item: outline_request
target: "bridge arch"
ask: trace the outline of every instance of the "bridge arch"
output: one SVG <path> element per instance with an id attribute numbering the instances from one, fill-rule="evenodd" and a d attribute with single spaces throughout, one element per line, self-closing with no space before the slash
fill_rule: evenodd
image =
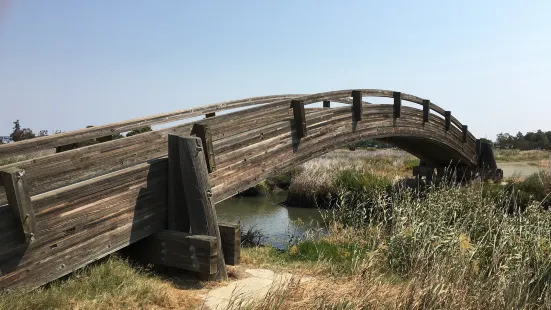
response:
<path id="1" fill-rule="evenodd" d="M 200 123 L 209 127 L 211 131 L 216 168 L 210 175 L 211 184 L 216 201 L 220 201 L 261 181 L 270 175 L 299 164 L 353 142 L 369 139 L 376 139 L 390 143 L 418 157 L 424 162 L 436 167 L 444 167 L 453 163 L 474 169 L 478 166 L 477 141 L 467 128 L 448 112 L 422 98 L 400 93 L 400 100 L 396 100 L 396 93 L 391 91 L 375 90 L 359 90 L 364 96 L 393 97 L 398 103 L 403 99 L 423 105 L 423 110 L 398 104 L 370 104 L 361 99 L 361 120 L 357 121 L 354 115 L 358 100 L 350 97 L 353 92 L 349 90 L 303 96 L 205 120 Z M 335 108 L 305 109 L 303 119 L 298 119 L 292 108 L 292 101 L 308 104 L 327 100 L 353 105 Z M 298 128 L 303 122 L 306 136 L 301 137 Z M 427 106 L 436 113 L 430 113 L 427 121 Z M 399 110 L 398 116 L 396 110 L 397 106 Z"/>

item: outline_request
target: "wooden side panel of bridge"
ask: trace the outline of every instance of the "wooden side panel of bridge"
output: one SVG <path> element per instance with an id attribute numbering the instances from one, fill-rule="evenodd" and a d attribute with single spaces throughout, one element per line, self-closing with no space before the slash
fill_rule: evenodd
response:
<path id="1" fill-rule="evenodd" d="M 239 262 L 236 226 L 218 226 L 212 205 L 254 185 L 268 176 L 321 155 L 349 143 L 366 139 L 380 139 L 393 144 L 419 157 L 426 166 L 436 169 L 453 164 L 472 171 L 486 169 L 499 173 L 488 148 L 481 145 L 462 123 L 449 112 L 425 99 L 406 94 L 383 90 L 362 89 L 331 92 L 311 95 L 288 95 L 259 97 L 233 101 L 44 137 L 0 146 L 0 158 L 12 157 L 92 139 L 96 139 L 146 126 L 188 119 L 202 115 L 208 116 L 202 120 L 41 157 L 29 159 L 0 167 L 4 177 L 0 189 L 0 289 L 35 288 L 135 242 L 134 250 L 156 254 L 141 257 L 151 262 L 170 265 L 206 274 L 218 274 L 225 262 Z M 204 166 L 200 171 L 206 177 L 186 181 L 180 177 L 189 163 L 179 151 L 169 152 L 169 140 L 189 139 L 193 134 L 201 142 L 197 149 Z M 204 182 L 203 202 L 189 201 L 189 182 Z M 371 104 L 364 100 L 369 97 L 395 98 L 393 104 Z M 420 109 L 403 106 L 402 100 L 419 104 Z M 308 109 L 307 105 L 322 101 L 324 108 Z M 18 195 L 7 184 L 22 184 Z M 329 108 L 331 102 L 345 103 L 340 107 Z M 200 229 L 196 224 L 203 221 L 206 226 Z M 214 215 L 214 220 L 208 219 L 210 210 Z M 194 218 L 198 213 L 207 218 Z M 171 245 L 167 255 L 166 244 Z M 238 111 L 228 110 L 247 107 Z"/>

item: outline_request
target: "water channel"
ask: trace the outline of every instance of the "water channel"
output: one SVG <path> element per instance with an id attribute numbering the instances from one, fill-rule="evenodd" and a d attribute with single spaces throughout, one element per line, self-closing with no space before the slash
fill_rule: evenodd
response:
<path id="1" fill-rule="evenodd" d="M 285 201 L 287 197 L 287 192 L 281 192 L 267 196 L 247 197 L 234 197 L 226 200 L 216 205 L 217 216 L 221 222 L 240 222 L 244 231 L 253 228 L 259 230 L 265 237 L 262 241 L 275 247 L 280 248 L 285 248 L 289 243 L 289 239 L 303 236 L 305 232 L 311 229 L 315 231 L 323 230 L 324 222 L 323 217 L 319 210 L 312 208 L 302 208 L 286 207 L 280 204 Z M 514 175 L 521 176 L 526 176 L 536 172 L 540 171 L 540 168 L 532 164 L 521 162 L 513 163 L 498 163 L 498 166 L 504 170 L 504 176 L 509 177 Z"/>
<path id="2" fill-rule="evenodd" d="M 240 222 L 244 231 L 252 228 L 261 231 L 265 237 L 262 241 L 275 247 L 280 248 L 286 247 L 290 239 L 303 236 L 310 229 L 316 231 L 323 230 L 323 217 L 319 210 L 312 208 L 302 208 L 286 207 L 281 205 L 287 198 L 287 192 L 280 192 L 272 195 L 253 197 L 234 197 L 221 202 L 216 205 L 216 210 L 219 221 L 224 222 Z"/>

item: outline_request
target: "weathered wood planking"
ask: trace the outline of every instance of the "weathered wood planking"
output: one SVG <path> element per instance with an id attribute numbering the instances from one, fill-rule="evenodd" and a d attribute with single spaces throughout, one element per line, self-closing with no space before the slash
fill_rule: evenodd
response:
<path id="1" fill-rule="evenodd" d="M 219 223 L 219 229 L 221 238 L 222 246 L 224 257 L 225 262 L 229 265 L 240 265 L 241 239 L 241 230 L 239 224 Z"/>
<path id="2" fill-rule="evenodd" d="M 284 99 L 290 99 L 301 95 L 282 95 L 255 97 L 225 102 L 172 112 L 155 115 L 101 126 L 97 126 L 69 132 L 46 136 L 10 144 L 0 145 L 0 158 L 21 155 L 27 152 L 54 148 L 59 146 L 120 133 L 147 126 L 168 123 L 205 114 L 226 110 L 261 104 L 265 104 Z"/>
<path id="3" fill-rule="evenodd" d="M 201 273 L 214 274 L 217 272 L 217 263 L 219 255 L 218 248 L 219 248 L 216 237 L 201 235 L 195 235 L 183 232 L 167 230 L 162 230 L 139 242 L 134 249 L 143 261 L 150 263 L 182 269 Z"/>
<path id="4" fill-rule="evenodd" d="M 159 160 L 151 163 L 147 163 L 79 183 L 60 189 L 32 197 L 33 208 L 35 212 L 38 232 L 41 237 L 29 245 L 13 242 L 3 245 L 0 249 L 0 289 L 10 288 L 33 288 L 53 280 L 134 242 L 146 237 L 163 228 L 166 220 L 167 190 L 167 160 Z M 13 229 L 8 226 L 0 226 L 0 237 L 11 234 Z"/>
<path id="5" fill-rule="evenodd" d="M 216 196 L 220 192 L 225 192 L 224 186 L 231 186 L 228 184 L 238 184 L 240 179 L 248 177 L 254 180 L 251 182 L 262 180 L 256 175 L 270 169 L 266 166 L 267 161 L 281 164 L 283 159 L 277 154 L 284 153 L 293 158 L 291 163 L 296 164 L 297 157 L 294 153 L 291 147 L 290 136 L 277 138 L 273 138 L 278 141 L 273 147 L 268 140 L 260 143 L 268 143 L 268 150 L 264 149 L 260 149 L 258 153 L 249 157 L 242 158 L 237 162 L 228 170 L 221 169 L 211 175 Z M 440 143 L 446 145 L 451 149 L 461 149 L 462 134 L 458 131 L 453 134 L 443 132 L 443 121 L 433 122 L 426 125 L 425 129 L 421 129 L 422 119 L 421 111 L 417 112 L 417 119 L 412 121 L 406 120 L 410 117 L 410 113 L 413 109 L 404 107 L 404 119 L 398 121 L 398 126 L 403 126 L 403 128 L 392 128 L 392 124 L 388 120 L 392 118 L 392 106 L 388 106 L 387 116 L 380 119 L 384 123 L 386 122 L 388 129 L 380 122 L 374 122 L 376 119 L 371 119 L 359 128 L 359 134 L 366 124 L 369 130 L 374 130 L 374 137 L 379 137 L 397 135 L 409 135 L 422 137 L 433 140 L 440 139 Z M 318 131 L 313 130 L 312 138 L 321 135 L 327 135 L 325 142 L 321 140 L 314 140 L 310 145 L 310 139 L 304 139 L 297 153 L 301 153 L 301 148 L 308 152 L 316 152 L 316 148 L 322 147 L 326 152 L 336 147 L 335 141 L 344 142 L 348 140 L 343 136 L 337 137 L 333 136 L 340 131 L 345 135 L 357 136 L 357 138 L 369 138 L 365 135 L 358 136 L 350 131 L 350 127 L 343 123 L 329 126 L 320 126 Z M 472 148 L 461 155 L 468 158 L 474 157 L 474 151 Z M 385 135 L 381 134 L 385 130 Z M 288 141 L 285 143 L 280 143 L 283 141 Z M 251 150 L 256 149 L 251 146 Z M 217 201 L 221 198 L 217 196 Z"/>
<path id="6" fill-rule="evenodd" d="M 216 149 L 217 156 L 219 162 L 218 171 L 212 174 L 214 178 L 221 174 L 225 174 L 224 169 L 233 163 L 250 160 L 249 155 L 255 153 L 262 153 L 284 141 L 290 139 L 290 129 L 282 123 L 275 126 L 262 128 L 263 132 L 259 133 L 253 130 L 249 135 L 243 134 L 237 135 L 235 138 L 229 137 L 225 139 L 223 144 L 219 144 L 222 150 Z M 308 130 L 320 127 L 321 128 L 332 124 L 336 122 L 350 122 L 350 116 L 343 116 L 343 111 L 347 113 L 347 109 L 338 110 L 334 109 L 310 115 L 308 116 Z M 386 105 L 372 105 L 366 115 L 368 117 L 372 117 L 378 115 L 388 118 L 392 117 L 392 106 Z M 450 136 L 460 141 L 462 140 L 462 133 L 454 129 L 449 132 Z M 404 114 L 406 118 L 410 117 L 410 113 L 421 113 L 409 107 L 404 107 Z M 440 124 L 441 120 L 435 119 L 432 124 Z M 231 149 L 232 142 L 236 142 L 236 147 Z M 320 116 L 319 113 L 325 113 L 329 115 Z M 275 141 L 271 138 L 280 136 Z M 419 121 L 419 128 L 423 122 Z M 474 143 L 470 148 L 474 150 Z M 328 114 L 334 114 L 333 118 Z M 470 156 L 475 156 L 472 152 Z M 470 160 L 474 163 L 474 158 Z M 263 138 L 259 139 L 259 135 Z"/>

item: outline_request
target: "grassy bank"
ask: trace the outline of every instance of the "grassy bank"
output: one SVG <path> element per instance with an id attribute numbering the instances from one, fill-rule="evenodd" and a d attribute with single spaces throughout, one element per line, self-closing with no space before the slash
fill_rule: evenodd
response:
<path id="1" fill-rule="evenodd" d="M 384 150 L 376 150 L 336 151 L 310 161 L 302 165 L 298 171 L 293 177 L 289 190 L 287 205 L 302 207 L 318 207 L 325 208 L 334 206 L 337 199 L 338 194 L 344 190 L 353 189 L 377 189 L 391 186 L 394 182 L 406 176 L 411 176 L 413 166 L 419 165 L 419 160 L 408 153 L 399 150 L 388 149 Z"/>
<path id="2" fill-rule="evenodd" d="M 176 291 L 174 283 L 150 271 L 130 263 L 124 259 L 117 256 L 111 256 L 106 259 L 79 270 L 64 279 L 59 279 L 39 289 L 26 293 L 13 292 L 0 295 L 0 310 L 37 309 L 168 309 L 181 308 L 185 309 L 196 308 L 201 304 L 201 300 L 194 294 Z"/>
<path id="3" fill-rule="evenodd" d="M 549 161 L 551 158 L 551 152 L 546 150 L 531 150 L 523 151 L 516 149 L 494 149 L 494 155 L 497 162 L 524 162 L 529 161 L 533 162 L 544 161 Z"/>
<path id="4" fill-rule="evenodd" d="M 516 189 L 474 182 L 467 186 L 443 186 L 430 188 L 421 195 L 407 189 L 395 189 L 391 192 L 343 191 L 338 200 L 337 207 L 332 211 L 334 220 L 326 237 L 301 240 L 283 252 L 270 248 L 244 249 L 243 261 L 249 264 L 316 276 L 327 285 L 317 283 L 315 287 L 283 288 L 272 294 L 270 302 L 261 304 L 265 307 L 277 302 L 279 309 L 294 309 L 298 307 L 310 309 L 359 309 L 370 308 L 425 309 L 551 309 L 551 213 L 545 210 L 536 198 L 528 202 L 518 198 Z M 547 182 L 546 191 L 551 190 Z"/>

